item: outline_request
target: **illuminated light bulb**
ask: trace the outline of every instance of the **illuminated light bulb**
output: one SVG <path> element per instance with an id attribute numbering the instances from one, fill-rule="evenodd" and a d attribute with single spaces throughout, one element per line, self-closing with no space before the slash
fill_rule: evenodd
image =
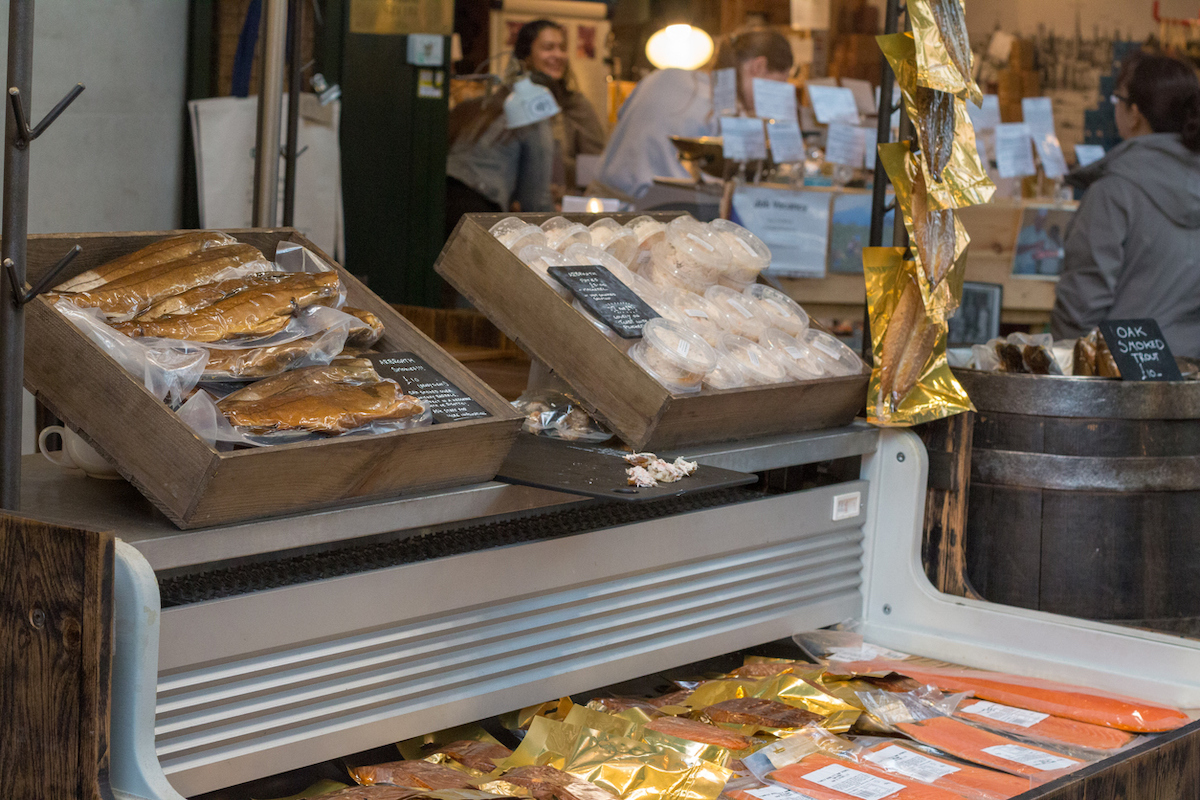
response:
<path id="1" fill-rule="evenodd" d="M 602 213 L 604 210 L 603 203 L 600 198 L 593 197 L 588 200 L 586 207 L 586 213 Z"/>
<path id="2" fill-rule="evenodd" d="M 687 24 L 672 24 L 653 34 L 646 43 L 646 54 L 648 59 L 656 68 L 678 68 L 692 70 L 702 67 L 712 56 L 714 49 L 713 40 L 705 31 Z"/>

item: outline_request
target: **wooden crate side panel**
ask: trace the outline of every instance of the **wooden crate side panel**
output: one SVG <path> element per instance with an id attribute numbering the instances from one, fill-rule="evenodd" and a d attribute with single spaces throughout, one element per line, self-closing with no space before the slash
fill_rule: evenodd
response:
<path id="1" fill-rule="evenodd" d="M 124 474 L 170 516 L 183 514 L 204 487 L 217 455 L 138 381 L 49 305 L 43 297 L 26 306 L 28 329 L 25 352 L 25 383 L 37 397 L 61 417 L 82 430 L 97 449 L 121 467 Z"/>
<path id="2" fill-rule="evenodd" d="M 113 536 L 47 524 L 27 518 L 0 514 L 0 658 L 3 662 L 4 688 L 0 692 L 0 714 L 6 722 L 0 732 L 0 782 L 7 796 L 27 798 L 56 797 L 95 800 L 109 796 L 109 741 L 112 623 Z"/>
<path id="3" fill-rule="evenodd" d="M 673 448 L 681 446 L 844 426 L 853 421 L 864 401 L 868 375 L 826 379 L 749 389 L 709 392 L 691 397 L 674 397 L 648 442 L 651 448 Z"/>
<path id="4" fill-rule="evenodd" d="M 579 392 L 586 406 L 600 417 L 622 438 L 632 443 L 645 441 L 671 396 L 528 267 L 496 241 L 472 216 L 463 218 L 434 268 L 511 338 L 538 359 L 547 364 Z"/>
<path id="5" fill-rule="evenodd" d="M 232 521 L 290 513 L 456 485 L 484 482 L 493 478 L 519 428 L 519 420 L 505 424 L 477 421 L 433 425 L 429 428 L 369 437 L 357 437 L 312 444 L 287 445 L 256 451 L 237 451 L 223 456 L 209 489 L 180 525 L 187 528 L 203 527 Z"/>

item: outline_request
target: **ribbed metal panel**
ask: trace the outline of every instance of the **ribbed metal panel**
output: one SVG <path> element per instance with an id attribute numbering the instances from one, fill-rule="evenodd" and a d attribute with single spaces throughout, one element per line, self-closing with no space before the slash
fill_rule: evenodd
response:
<path id="1" fill-rule="evenodd" d="M 491 585 L 480 590 L 493 601 L 460 606 L 454 600 L 474 593 L 438 582 L 437 562 L 397 567 L 321 583 L 277 590 L 214 603 L 225 620 L 241 612 L 255 614 L 264 633 L 274 626 L 266 610 L 291 601 L 291 619 L 313 619 L 309 638 L 281 647 L 267 634 L 269 646 L 193 667 L 182 664 L 159 677 L 155 741 L 158 756 L 173 785 L 184 794 L 196 793 L 589 688 L 749 645 L 856 614 L 860 607 L 861 517 L 832 522 L 833 495 L 866 490 L 866 483 L 857 482 L 711 510 L 547 542 L 457 556 L 451 574 L 471 576 L 470 561 L 487 558 Z M 391 623 L 355 629 L 356 598 L 377 598 L 380 580 L 393 587 Z M 404 613 L 434 592 L 444 610 L 410 617 Z M 321 621 L 333 613 L 341 620 L 341 634 L 323 637 Z M 602 557 L 608 547 L 622 547 L 625 557 L 616 561 Z M 173 619 L 170 608 L 163 614 L 164 650 Z M 627 547 L 640 536 L 654 538 L 644 548 Z M 179 618 L 198 618 L 206 603 Z"/>

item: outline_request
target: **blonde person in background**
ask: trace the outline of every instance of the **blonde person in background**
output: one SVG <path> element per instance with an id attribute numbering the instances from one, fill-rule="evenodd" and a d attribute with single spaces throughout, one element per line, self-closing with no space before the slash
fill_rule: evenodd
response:
<path id="1" fill-rule="evenodd" d="M 547 19 L 539 19 L 524 25 L 517 35 L 513 50 L 514 57 L 519 60 L 533 81 L 550 89 L 562 111 L 552 120 L 555 144 L 555 157 L 551 183 L 556 202 L 560 202 L 563 194 L 575 193 L 575 167 L 577 155 L 598 155 L 604 150 L 605 132 L 597 113 L 584 95 L 575 89 L 568 58 L 566 31 L 560 24 Z"/>
<path id="2" fill-rule="evenodd" d="M 669 136 L 696 137 L 719 135 L 719 120 L 713 108 L 714 72 L 669 68 L 655 71 L 641 80 L 620 110 L 617 122 L 604 153 L 596 182 L 589 189 L 588 194 L 635 199 L 642 197 L 652 185 L 655 177 L 691 178 L 680 162 Z M 775 30 L 759 29 L 736 34 L 721 45 L 713 64 L 713 70 L 736 68 L 739 112 L 754 115 L 753 82 L 755 78 L 783 81 L 789 77 L 793 64 L 793 53 L 786 38 Z"/>

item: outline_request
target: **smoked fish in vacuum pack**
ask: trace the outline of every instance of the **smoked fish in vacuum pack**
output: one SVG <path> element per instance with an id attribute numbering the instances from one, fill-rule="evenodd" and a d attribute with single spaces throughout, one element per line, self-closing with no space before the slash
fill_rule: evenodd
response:
<path id="1" fill-rule="evenodd" d="M 54 287 L 54 292 L 67 293 L 85 292 L 139 271 L 180 259 L 205 249 L 235 243 L 234 238 L 219 231 L 196 231 L 160 240 L 131 253 L 109 261 L 99 266 L 81 273 Z"/>

